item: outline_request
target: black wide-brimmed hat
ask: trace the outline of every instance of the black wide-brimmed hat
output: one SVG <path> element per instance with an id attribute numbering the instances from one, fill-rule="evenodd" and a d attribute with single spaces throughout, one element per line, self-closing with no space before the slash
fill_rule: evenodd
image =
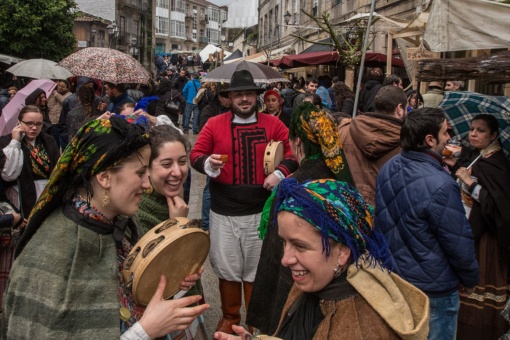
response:
<path id="1" fill-rule="evenodd" d="M 251 73 L 247 70 L 240 70 L 234 72 L 231 78 L 230 87 L 227 89 L 220 92 L 225 93 L 236 91 L 257 91 L 258 94 L 264 92 L 265 90 L 259 87 L 255 84 L 254 79 Z"/>

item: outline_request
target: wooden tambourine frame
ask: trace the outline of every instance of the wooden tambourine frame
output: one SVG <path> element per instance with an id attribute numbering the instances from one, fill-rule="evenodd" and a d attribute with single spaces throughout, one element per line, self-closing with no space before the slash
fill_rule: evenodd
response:
<path id="1" fill-rule="evenodd" d="M 284 156 L 284 147 L 283 142 L 279 141 L 275 141 L 271 140 L 271 141 L 266 147 L 264 155 L 264 172 L 266 176 L 272 174 L 283 158 Z"/>
<path id="2" fill-rule="evenodd" d="M 161 275 L 165 275 L 167 282 L 163 297 L 167 299 L 178 293 L 180 284 L 186 276 L 197 273 L 203 264 L 209 252 L 210 242 L 208 234 L 199 228 L 202 223 L 198 220 L 189 220 L 180 216 L 164 221 L 153 228 L 137 242 L 124 262 L 123 275 L 125 283 L 131 283 L 133 295 L 137 303 L 141 305 L 147 305 L 157 289 Z"/>

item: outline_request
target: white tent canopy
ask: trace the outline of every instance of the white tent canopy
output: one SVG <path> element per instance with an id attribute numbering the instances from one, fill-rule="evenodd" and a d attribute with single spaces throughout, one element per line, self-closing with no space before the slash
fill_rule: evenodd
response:
<path id="1" fill-rule="evenodd" d="M 433 0 L 430 12 L 428 25 L 424 35 L 424 39 L 432 51 L 438 52 L 487 49 L 506 48 L 510 47 L 510 30 L 508 29 L 510 16 L 510 5 L 490 1 L 476 0 Z"/>
<path id="2" fill-rule="evenodd" d="M 207 61 L 209 57 L 210 54 L 214 54 L 216 52 L 220 52 L 222 49 L 213 44 L 208 44 L 200 53 L 199 51 L 199 55 L 202 61 L 203 62 Z M 231 53 L 226 51 L 224 51 L 224 57 L 228 57 Z"/>

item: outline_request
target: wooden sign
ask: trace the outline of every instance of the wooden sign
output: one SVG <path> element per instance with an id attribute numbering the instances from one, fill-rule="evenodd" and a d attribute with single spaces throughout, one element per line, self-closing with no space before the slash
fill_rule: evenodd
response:
<path id="1" fill-rule="evenodd" d="M 440 58 L 440 53 L 438 52 L 434 52 L 423 49 L 417 48 L 408 48 L 407 51 L 407 60 L 413 61 L 417 60 L 428 59 L 436 59 Z"/>

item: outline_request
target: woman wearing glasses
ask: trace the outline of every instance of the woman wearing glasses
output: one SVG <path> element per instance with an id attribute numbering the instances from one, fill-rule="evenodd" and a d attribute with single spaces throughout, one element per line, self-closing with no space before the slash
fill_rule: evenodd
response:
<path id="1" fill-rule="evenodd" d="M 19 208 L 23 215 L 27 217 L 32 209 L 45 186 L 48 179 L 59 157 L 59 151 L 55 141 L 51 136 L 41 132 L 43 125 L 43 115 L 37 106 L 31 105 L 27 105 L 20 111 L 18 119 L 18 125 L 13 129 L 12 134 L 0 138 L 0 147 L 6 157 L 5 162 L 0 163 L 0 167 L 2 171 L 1 177 L 4 182 L 4 188 L 9 199 L 15 206 Z"/>
<path id="2" fill-rule="evenodd" d="M 27 218 L 45 186 L 52 171 L 59 158 L 59 152 L 54 137 L 41 132 L 43 125 L 43 115 L 37 106 L 27 105 L 20 111 L 17 126 L 13 129 L 12 134 L 0 138 L 0 148 L 6 157 L 0 157 L 1 178 L 5 194 L 9 200 L 21 212 L 21 218 Z M 13 259 L 14 250 L 17 245 L 17 239 L 11 238 L 8 245 L 0 251 L 0 297 L 3 296 Z"/>

